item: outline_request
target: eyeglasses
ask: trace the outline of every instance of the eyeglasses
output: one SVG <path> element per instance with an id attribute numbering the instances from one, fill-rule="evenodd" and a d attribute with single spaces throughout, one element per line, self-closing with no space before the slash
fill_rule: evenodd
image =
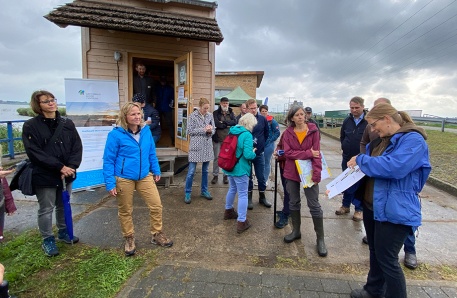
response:
<path id="1" fill-rule="evenodd" d="M 53 99 L 43 101 L 39 101 L 41 102 L 39 103 L 46 104 L 57 102 L 57 99 L 53 98 Z"/>
<path id="2" fill-rule="evenodd" d="M 377 122 L 383 118 L 381 118 L 371 123 L 370 126 L 374 128 L 376 126 L 376 122 Z"/>

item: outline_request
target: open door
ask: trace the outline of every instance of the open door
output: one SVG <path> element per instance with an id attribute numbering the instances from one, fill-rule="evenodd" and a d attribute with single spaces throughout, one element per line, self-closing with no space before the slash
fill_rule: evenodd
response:
<path id="1" fill-rule="evenodd" d="M 178 58 L 174 62 L 174 76 L 175 100 L 174 104 L 175 134 L 175 147 L 185 152 L 189 152 L 189 138 L 187 134 L 187 123 L 188 117 L 193 110 L 192 103 L 192 96 L 191 92 L 192 88 L 192 53 L 190 52 Z"/>

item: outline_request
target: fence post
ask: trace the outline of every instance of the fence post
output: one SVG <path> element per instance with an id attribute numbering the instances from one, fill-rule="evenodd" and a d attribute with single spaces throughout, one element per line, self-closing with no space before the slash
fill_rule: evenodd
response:
<path id="1" fill-rule="evenodd" d="M 14 145 L 13 128 L 12 123 L 13 122 L 9 121 L 7 123 L 7 131 L 8 143 L 8 147 L 10 159 L 14 159 Z"/>
<path id="2" fill-rule="evenodd" d="M 441 131 L 444 132 L 445 124 L 446 121 L 444 117 L 442 120 L 442 124 Z"/>

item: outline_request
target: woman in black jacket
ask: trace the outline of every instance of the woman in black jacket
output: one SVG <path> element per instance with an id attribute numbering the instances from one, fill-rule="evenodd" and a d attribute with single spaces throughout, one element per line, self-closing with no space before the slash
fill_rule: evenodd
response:
<path id="1" fill-rule="evenodd" d="M 80 165 L 82 157 L 82 143 L 74 123 L 69 119 L 61 117 L 57 109 L 57 100 L 51 92 L 39 90 L 33 93 L 31 97 L 30 106 L 37 116 L 26 121 L 23 126 L 22 137 L 26 153 L 33 166 L 32 183 L 39 203 L 38 218 L 38 226 L 43 239 L 42 248 L 47 256 L 54 256 L 59 254 L 55 243 L 55 239 L 52 229 L 52 215 L 55 207 L 56 213 L 56 223 L 58 230 L 58 240 L 72 244 L 66 231 L 62 193 L 62 179 L 65 179 L 67 190 L 71 193 L 71 185 L 76 177 L 76 170 Z M 79 242 L 78 237 L 74 237 L 73 243 Z M 54 133 L 56 137 L 52 140 Z"/>

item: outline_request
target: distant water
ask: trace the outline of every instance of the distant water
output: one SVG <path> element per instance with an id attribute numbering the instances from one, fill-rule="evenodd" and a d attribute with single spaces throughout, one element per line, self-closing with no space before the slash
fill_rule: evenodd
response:
<path id="1" fill-rule="evenodd" d="M 22 108 L 26 108 L 31 107 L 27 104 L 22 105 L 12 104 L 6 104 L 2 103 L 1 105 L 0 103 L 0 119 L 1 121 L 10 120 L 26 120 L 32 118 L 27 116 L 22 116 L 17 113 L 17 109 Z"/>

